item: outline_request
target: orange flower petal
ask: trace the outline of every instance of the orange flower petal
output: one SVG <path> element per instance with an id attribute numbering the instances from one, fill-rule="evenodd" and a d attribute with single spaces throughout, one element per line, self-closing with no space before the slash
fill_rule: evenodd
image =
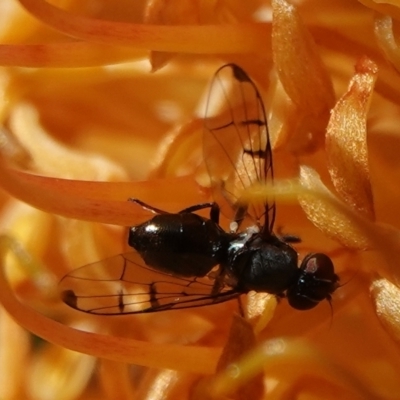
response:
<path id="1" fill-rule="evenodd" d="M 2 188 L 6 190 L 13 196 L 41 210 L 71 218 L 127 226 L 131 226 L 150 214 L 138 206 L 126 200 L 131 197 L 138 198 L 144 201 L 149 197 L 149 193 L 163 193 L 162 203 L 153 206 L 170 210 L 178 210 L 182 208 L 182 204 L 190 205 L 207 201 L 207 198 L 191 176 L 185 177 L 143 182 L 97 182 L 70 180 L 39 176 L 11 169 L 5 163 L 0 161 L 0 180 Z"/>
<path id="2" fill-rule="evenodd" d="M 25 376 L 25 369 L 20 366 L 26 365 L 29 359 L 30 345 L 30 338 L 27 332 L 13 320 L 11 316 L 1 309 L 0 314 L 0 344 L 1 348 L 0 361 L 0 397 L 4 399 L 16 399 L 21 396 L 20 392 Z"/>
<path id="3" fill-rule="evenodd" d="M 334 101 L 334 95 L 332 83 L 319 54 L 313 38 L 304 24 L 295 7 L 282 0 L 272 0 L 273 11 L 272 42 L 273 57 L 280 79 L 285 90 L 292 100 L 304 113 L 319 116 L 328 112 Z"/>
<path id="4" fill-rule="evenodd" d="M 263 379 L 261 371 L 250 367 L 237 360 L 246 356 L 247 352 L 254 348 L 256 341 L 251 325 L 244 319 L 238 315 L 234 315 L 228 340 L 218 364 L 217 370 L 220 371 L 215 377 L 202 381 L 196 389 L 195 399 L 219 399 L 227 396 L 231 399 L 262 399 L 264 390 L 263 387 Z"/>
<path id="5" fill-rule="evenodd" d="M 361 250 L 373 246 L 363 230 L 363 225 L 359 226 L 354 222 L 361 219 L 349 208 L 332 195 L 320 179 L 317 173 L 311 168 L 303 166 L 300 169 L 300 181 L 303 187 L 307 190 L 299 194 L 299 201 L 308 218 L 325 234 L 349 248 Z M 372 230 L 374 224 L 370 224 Z"/>
<path id="6" fill-rule="evenodd" d="M 392 226 L 386 224 L 378 223 L 369 226 L 369 221 L 360 219 L 360 226 L 364 225 L 364 231 L 368 236 L 372 244 L 373 242 L 374 250 L 378 250 L 380 258 L 379 262 L 371 265 L 373 271 L 386 279 L 399 286 L 400 284 L 400 270 L 398 266 L 398 261 L 400 258 L 400 230 Z"/>
<path id="7" fill-rule="evenodd" d="M 250 22 L 254 21 L 254 14 L 259 6 L 258 2 L 250 1 L 246 2 L 238 1 L 228 1 L 206 2 L 199 0 L 171 0 L 167 2 L 163 0 L 152 0 L 147 2 L 147 6 L 144 19 L 147 24 L 154 24 L 174 26 L 203 25 L 207 30 L 207 25 L 212 24 L 224 24 L 224 26 L 230 26 L 227 24 L 236 24 L 241 21 Z M 159 69 L 167 63 L 171 58 L 175 56 L 175 53 L 158 52 L 152 51 L 150 57 L 153 72 Z M 228 42 L 226 46 L 231 46 Z M 266 49 L 266 44 L 263 45 Z"/>
<path id="8" fill-rule="evenodd" d="M 390 61 L 399 72 L 400 70 L 400 50 L 398 44 L 398 38 L 396 38 L 393 29 L 393 19 L 389 16 L 376 13 L 375 15 L 374 28 L 375 35 L 377 39 L 379 45 L 382 50 Z"/>
<path id="9" fill-rule="evenodd" d="M 0 65 L 5 66 L 38 67 L 61 67 L 65 68 L 86 67 L 120 63 L 144 57 L 146 53 L 126 47 L 119 47 L 101 44 L 82 42 L 72 42 L 68 43 L 60 43 L 25 45 L 12 45 L 0 44 Z"/>
<path id="10" fill-rule="evenodd" d="M 264 330 L 273 317 L 278 304 L 278 300 L 276 296 L 272 294 L 251 292 L 247 294 L 247 298 L 246 317 L 252 325 L 254 332 L 256 335 Z"/>
<path id="11" fill-rule="evenodd" d="M 346 55 L 352 59 L 355 58 L 354 49 L 357 49 L 357 54 L 368 54 L 379 66 L 380 71 L 375 88 L 377 92 L 391 101 L 396 103 L 400 95 L 400 86 L 397 72 L 387 63 L 382 54 L 376 46 L 374 41 L 367 38 L 359 38 L 345 35 L 334 29 L 329 29 L 317 25 L 309 27 L 314 37 L 322 38 L 318 42 L 318 44 L 336 53 Z M 347 68 L 347 61 L 343 60 L 337 60 L 338 65 L 331 67 L 341 69 Z"/>
<path id="12" fill-rule="evenodd" d="M 122 362 L 157 368 L 166 368 L 204 374 L 214 373 L 221 350 L 222 349 L 196 346 L 166 345 L 141 341 L 125 338 L 81 331 L 67 326 L 41 315 L 31 308 L 20 303 L 6 281 L 3 268 L 0 268 L 0 302 L 17 323 L 36 335 L 51 343 L 64 347 L 71 350 L 101 358 Z M 1 256 L 3 257 L 6 250 L 1 242 Z"/>
<path id="13" fill-rule="evenodd" d="M 370 289 L 372 298 L 375 304 L 377 315 L 387 331 L 396 342 L 400 343 L 400 291 L 399 287 L 391 283 L 385 279 L 380 279 L 373 282 Z"/>
<path id="14" fill-rule="evenodd" d="M 117 399 L 126 400 L 135 398 L 133 387 L 132 377 L 130 373 L 130 365 L 125 363 L 121 363 L 104 359 L 99 360 L 100 367 L 99 370 L 101 382 L 101 385 L 104 391 L 111 400 L 113 398 Z"/>
<path id="15" fill-rule="evenodd" d="M 369 172 L 368 161 L 368 152 L 366 140 L 366 119 L 377 73 L 377 66 L 367 58 L 361 58 L 356 65 L 356 73 L 350 83 L 347 93 L 339 100 L 334 108 L 327 128 L 326 141 L 326 151 L 328 158 L 328 169 L 333 183 L 336 189 L 350 207 L 372 220 L 375 218 Z"/>
<path id="16" fill-rule="evenodd" d="M 337 398 L 348 396 L 356 398 L 371 398 L 372 393 L 362 380 L 339 364 L 328 360 L 326 356 L 305 342 L 298 340 L 273 339 L 267 341 L 251 350 L 227 370 L 215 376 L 209 389 L 209 399 L 220 399 L 224 395 L 232 393 L 242 381 L 256 375 L 261 371 L 271 377 L 271 383 L 276 383 L 272 378 L 278 374 L 285 374 L 288 370 L 292 371 L 290 382 L 280 381 L 276 392 L 272 390 L 276 398 L 295 398 L 302 394 L 309 393 L 318 394 L 317 398 L 326 398 L 328 394 L 335 393 Z"/>
<path id="17" fill-rule="evenodd" d="M 101 180 L 108 181 L 127 180 L 127 175 L 121 166 L 115 164 L 105 157 L 100 155 L 76 150 L 68 147 L 51 137 L 48 131 L 42 127 L 39 121 L 39 114 L 37 109 L 29 104 L 20 103 L 15 105 L 9 117 L 9 126 L 11 131 L 18 141 L 29 154 L 32 159 L 36 172 L 47 175 L 56 170 L 59 177 L 70 178 L 78 178 L 84 180 Z"/>
<path id="18" fill-rule="evenodd" d="M 239 52 L 248 53 L 257 52 L 263 45 L 267 32 L 267 24 L 248 24 L 195 26 L 191 25 L 183 26 L 164 26 L 141 24 L 133 24 L 107 21 L 74 15 L 58 8 L 42 0 L 19 0 L 20 4 L 26 8 L 29 12 L 46 24 L 68 35 L 85 40 L 118 45 L 133 46 L 137 49 L 150 49 L 158 51 L 164 51 L 215 54 L 225 54 Z"/>
<path id="19" fill-rule="evenodd" d="M 27 391 L 31 398 L 57 398 L 63 392 L 62 398 L 66 400 L 73 400 L 82 393 L 89 381 L 93 373 L 96 362 L 96 358 L 56 346 L 45 344 L 35 355 L 31 367 L 31 373 L 28 378 L 27 387 Z"/>
<path id="20" fill-rule="evenodd" d="M 180 0 L 167 2 L 158 0 L 152 0 L 147 2 L 147 6 L 145 12 L 144 20 L 147 24 L 160 25 L 200 25 L 199 16 L 199 6 L 195 1 Z M 150 60 L 152 67 L 152 73 L 165 65 L 172 58 L 177 54 L 169 52 L 162 52 L 152 51 L 150 55 Z"/>
<path id="21" fill-rule="evenodd" d="M 396 0 L 392 2 L 388 0 L 384 1 L 380 0 L 377 1 L 373 0 L 357 0 L 361 3 L 367 7 L 379 12 L 383 14 L 387 14 L 398 20 L 400 20 L 400 10 L 398 6 L 398 2 Z"/>

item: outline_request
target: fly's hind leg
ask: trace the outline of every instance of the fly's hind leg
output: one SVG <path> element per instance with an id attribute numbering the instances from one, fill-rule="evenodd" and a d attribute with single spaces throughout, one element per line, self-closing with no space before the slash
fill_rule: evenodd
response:
<path id="1" fill-rule="evenodd" d="M 128 201 L 135 203 L 139 205 L 143 208 L 156 214 L 169 214 L 168 212 L 157 208 L 150 205 L 138 199 L 134 198 L 129 198 Z"/>
<path id="2" fill-rule="evenodd" d="M 209 208 L 210 208 L 210 219 L 217 224 L 219 224 L 220 209 L 217 203 L 213 202 L 208 202 L 210 203 L 203 203 L 192 206 L 191 206 L 180 211 L 179 210 L 179 214 L 184 213 L 190 213 L 204 209 Z"/>

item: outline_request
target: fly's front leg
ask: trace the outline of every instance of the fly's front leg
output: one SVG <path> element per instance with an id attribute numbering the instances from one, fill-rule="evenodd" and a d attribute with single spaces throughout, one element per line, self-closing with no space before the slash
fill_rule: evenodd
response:
<path id="1" fill-rule="evenodd" d="M 203 209 L 210 208 L 210 219 L 217 224 L 219 224 L 220 209 L 217 203 L 213 202 L 208 202 L 210 203 L 203 203 L 192 206 L 191 206 L 180 211 L 179 213 L 190 213 L 201 210 Z"/>
<path id="2" fill-rule="evenodd" d="M 139 205 L 143 208 L 156 214 L 169 214 L 168 212 L 157 208 L 150 205 L 138 199 L 134 198 L 129 198 L 128 201 L 135 203 Z"/>

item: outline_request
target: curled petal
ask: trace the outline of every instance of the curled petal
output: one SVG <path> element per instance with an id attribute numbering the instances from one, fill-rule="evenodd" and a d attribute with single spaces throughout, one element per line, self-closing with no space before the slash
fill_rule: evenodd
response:
<path id="1" fill-rule="evenodd" d="M 123 400 L 124 399 L 133 399 L 135 396 L 133 388 L 132 379 L 130 372 L 130 365 L 125 363 L 121 363 L 104 359 L 99 360 L 100 365 L 99 372 L 101 382 L 103 390 L 110 399 L 114 398 Z M 173 373 L 177 373 L 175 371 L 167 370 Z"/>
<path id="2" fill-rule="evenodd" d="M 30 346 L 31 346 L 29 334 L 13 320 L 11 316 L 1 309 L 0 314 L 0 344 L 1 348 L 0 359 L 0 397 L 4 399 L 17 399 L 24 381 L 26 379 L 25 370 L 20 365 L 26 365 L 29 361 Z"/>
<path id="3" fill-rule="evenodd" d="M 54 171 L 58 171 L 59 177 L 78 178 L 85 180 L 106 180 L 104 181 L 127 180 L 126 172 L 119 166 L 104 157 L 98 155 L 71 149 L 52 138 L 46 130 L 41 125 L 39 121 L 39 113 L 32 105 L 18 103 L 11 112 L 9 125 L 12 132 L 34 160 L 35 170 L 40 173 L 46 174 L 50 174 Z"/>
<path id="4" fill-rule="evenodd" d="M 308 190 L 299 195 L 299 201 L 308 218 L 322 231 L 328 236 L 341 243 L 346 247 L 354 249 L 364 249 L 368 247 L 372 247 L 372 244 L 361 228 L 356 225 L 353 221 L 361 219 L 354 212 L 338 200 L 325 186 L 316 172 L 312 169 L 308 167 L 302 166 L 300 170 L 300 181 L 303 187 Z"/>
<path id="5" fill-rule="evenodd" d="M 167 2 L 163 0 L 152 0 L 147 2 L 147 6 L 144 19 L 147 24 L 154 24 L 174 26 L 202 25 L 206 27 L 207 24 L 235 24 L 239 22 L 250 22 L 254 21 L 254 14 L 258 6 L 257 2 L 243 2 L 219 1 L 215 2 L 186 0 L 171 0 Z M 175 54 L 172 53 L 152 51 L 150 58 L 153 72 L 165 65 Z"/>
<path id="6" fill-rule="evenodd" d="M 217 366 L 217 370 L 220 373 L 214 377 L 201 381 L 196 390 L 194 399 L 217 399 L 228 397 L 234 399 L 259 399 L 263 398 L 263 375 L 261 369 L 257 370 L 250 365 L 239 365 L 238 360 L 243 357 L 246 357 L 247 352 L 254 348 L 256 341 L 251 325 L 243 318 L 238 315 L 234 315 L 228 340 Z"/>
<path id="7" fill-rule="evenodd" d="M 328 169 L 333 183 L 337 191 L 352 208 L 372 220 L 375 218 L 368 162 L 368 152 L 366 140 L 366 119 L 377 73 L 377 66 L 367 58 L 362 58 L 357 62 L 355 75 L 351 81 L 347 93 L 339 100 L 334 108 L 327 128 L 326 141 L 326 150 L 328 158 Z"/>
<path id="8" fill-rule="evenodd" d="M 397 0 L 390 1 L 390 0 L 383 1 L 381 0 L 357 0 L 361 3 L 367 7 L 372 9 L 373 10 L 380 12 L 380 13 L 389 15 L 398 20 L 400 20 L 400 9 L 399 9 Z"/>
<path id="9" fill-rule="evenodd" d="M 59 393 L 63 393 L 63 399 L 68 400 L 72 400 L 81 394 L 87 385 L 93 373 L 96 362 L 95 358 L 63 348 L 46 344 L 36 355 L 32 364 L 32 371 L 28 378 L 27 389 L 32 398 L 57 398 Z"/>
<path id="10" fill-rule="evenodd" d="M 142 376 L 141 382 L 139 383 L 138 387 L 135 387 L 134 395 L 125 398 L 126 400 L 137 399 L 148 399 L 155 400 L 174 399 L 179 397 L 186 398 L 188 397 L 181 394 L 182 387 L 188 388 L 192 388 L 193 384 L 193 381 L 196 381 L 196 376 L 192 374 L 183 374 L 178 371 L 172 370 L 157 370 L 153 369 L 151 370 L 147 370 Z M 121 399 L 121 397 L 115 394 L 115 390 L 109 395 L 110 399 L 116 398 Z M 193 396 L 189 396 L 191 400 L 198 400 Z M 132 375 L 130 372 L 129 378 L 132 382 Z M 177 393 L 181 393 L 178 396 Z"/>
<path id="11" fill-rule="evenodd" d="M 212 348 L 192 346 L 167 345 L 140 341 L 132 339 L 87 332 L 72 328 L 50 319 L 19 302 L 8 284 L 4 274 L 4 268 L 0 268 L 0 302 L 17 323 L 38 336 L 51 343 L 82 353 L 119 362 L 123 362 L 157 368 L 164 368 L 188 371 L 203 374 L 210 374 L 214 372 L 217 364 L 217 360 L 221 352 L 220 348 Z M 4 243 L 0 241 L 1 258 L 3 258 L 7 249 L 4 248 Z"/>
<path id="12" fill-rule="evenodd" d="M 376 2 L 374 3 L 383 4 L 391 5 L 397 8 L 399 8 L 399 4 L 397 0 L 373 0 Z"/>
<path id="13" fill-rule="evenodd" d="M 385 327 L 387 331 L 396 342 L 400 343 L 400 288 L 385 279 L 380 279 L 373 282 L 370 288 L 372 298 L 375 304 L 376 312 L 381 322 Z"/>
<path id="14" fill-rule="evenodd" d="M 152 178 L 159 178 L 187 174 L 197 166 L 202 158 L 201 147 L 202 149 L 202 134 L 204 127 L 204 120 L 196 118 L 180 126 L 166 134 L 160 143 L 153 159 L 153 165 Z"/>
<path id="15" fill-rule="evenodd" d="M 400 71 L 400 51 L 393 29 L 393 19 L 387 15 L 383 15 L 376 13 L 375 17 L 374 26 L 374 31 L 379 45 L 387 57 L 397 70 Z"/>
<path id="16" fill-rule="evenodd" d="M 194 204 L 207 201 L 207 197 L 202 193 L 192 177 L 175 178 L 143 182 L 96 182 L 60 179 L 35 175 L 12 169 L 0 159 L 0 186 L 13 196 L 41 210 L 70 218 L 127 226 L 135 224 L 150 214 L 141 208 L 127 201 L 128 198 L 139 198 L 144 201 L 154 192 L 163 193 L 162 203 L 154 205 L 171 211 L 181 209 L 183 204 Z"/>
<path id="17" fill-rule="evenodd" d="M 232 324 L 227 344 L 226 344 L 217 366 L 217 371 L 224 371 L 229 370 L 232 363 L 236 361 L 256 345 L 256 339 L 251 326 L 245 319 L 235 314 L 233 318 Z M 242 375 L 242 382 L 237 382 L 237 384 L 241 386 L 238 391 L 240 393 L 239 398 L 251 398 L 255 399 L 262 398 L 263 390 L 263 375 L 260 373 L 253 376 Z"/>
<path id="18" fill-rule="evenodd" d="M 120 22 L 112 22 L 80 16 L 69 13 L 42 0 L 19 0 L 20 4 L 24 7 L 33 15 L 44 23 L 70 36 L 85 40 L 101 43 L 134 47 L 136 49 L 149 49 L 159 51 L 181 52 L 215 54 L 225 54 L 238 52 L 249 53 L 257 52 L 263 45 L 267 32 L 267 24 L 256 24 L 252 23 L 242 24 L 207 25 L 199 26 L 194 25 L 180 26 L 165 26 L 141 24 L 132 24 Z"/>
<path id="19" fill-rule="evenodd" d="M 267 375 L 277 376 L 278 372 L 290 377 L 290 383 L 284 380 L 274 382 L 273 394 L 279 393 L 279 398 L 291 398 L 302 397 L 303 391 L 317 393 L 317 398 L 326 398 L 334 392 L 338 398 L 348 396 L 356 398 L 369 398 L 374 396 L 368 386 L 352 371 L 346 370 L 341 364 L 329 361 L 326 356 L 305 342 L 298 340 L 275 339 L 267 341 L 248 352 L 238 361 L 232 364 L 229 369 L 222 371 L 212 378 L 207 391 L 208 397 L 204 396 L 200 398 L 212 399 L 231 398 L 242 382 L 262 372 Z M 246 398 L 250 397 L 232 397 L 236 398 Z"/>
<path id="20" fill-rule="evenodd" d="M 398 229 L 386 224 L 379 224 L 377 223 L 373 225 L 372 229 L 365 229 L 366 234 L 369 236 L 370 240 L 374 245 L 374 249 L 379 251 L 382 261 L 373 265 L 373 270 L 381 276 L 398 286 L 400 286 L 400 271 L 398 261 L 400 258 L 400 232 Z M 361 221 L 361 223 L 367 220 Z"/>
<path id="21" fill-rule="evenodd" d="M 33 161 L 31 156 L 27 150 L 21 145 L 13 134 L 7 129 L 1 127 L 0 132 L 0 152 L 3 157 L 7 159 L 11 162 L 23 168 L 29 168 L 32 164 Z"/>
<path id="22" fill-rule="evenodd" d="M 254 346 L 256 342 L 255 336 L 250 324 L 242 317 L 237 314 L 234 314 L 232 324 L 230 330 L 228 341 L 222 353 L 218 363 L 217 370 L 222 370 L 229 366 L 231 362 L 235 361 L 239 357 Z"/>
<path id="23" fill-rule="evenodd" d="M 271 320 L 273 318 L 275 310 L 278 304 L 276 296 L 270 294 L 262 293 L 250 292 L 247 296 L 246 316 L 249 321 L 252 325 L 255 334 L 262 332 Z"/>
<path id="24" fill-rule="evenodd" d="M 18 45 L 14 44 L 12 45 L 0 44 L 0 65 L 5 66 L 38 67 L 59 67 L 66 68 L 87 67 L 121 63 L 136 59 L 142 58 L 146 55 L 144 51 L 140 51 L 126 47 L 119 47 L 101 44 L 82 42 L 76 42 L 69 43 Z"/>
<path id="25" fill-rule="evenodd" d="M 191 24 L 196 25 L 200 25 L 200 5 L 193 1 L 180 0 L 170 1 L 168 2 L 156 0 L 147 1 L 147 7 L 145 11 L 144 21 L 148 24 L 171 25 L 187 25 Z M 150 55 L 150 60 L 153 72 L 164 66 L 171 58 L 175 56 L 176 53 L 152 51 Z"/>
<path id="26" fill-rule="evenodd" d="M 384 97 L 393 102 L 397 103 L 399 97 L 400 89 L 398 78 L 398 73 L 384 60 L 381 52 L 374 44 L 373 40 L 359 38 L 351 36 L 352 35 L 347 36 L 340 32 L 334 29 L 329 29 L 325 27 L 316 25 L 317 26 L 311 26 L 310 29 L 314 37 L 321 38 L 318 42 L 319 45 L 338 53 L 344 54 L 354 60 L 354 49 L 358 48 L 358 54 L 367 54 L 376 61 L 379 66 L 380 73 L 376 83 L 376 91 Z"/>
<path id="27" fill-rule="evenodd" d="M 394 283 L 400 286 L 400 271 L 398 267 L 398 261 L 400 258 L 400 231 L 397 229 L 388 225 L 374 223 L 354 212 L 354 211 L 331 194 L 328 189 L 324 186 L 316 172 L 310 168 L 302 166 L 301 169 L 301 183 L 306 191 L 299 193 L 299 201 L 308 218 L 322 231 L 328 236 L 339 242 L 348 248 L 357 250 L 370 249 L 378 251 L 382 258 L 382 262 L 370 265 L 372 271 L 377 273 Z"/>
<path id="28" fill-rule="evenodd" d="M 319 116 L 323 114 L 327 114 L 334 101 L 334 95 L 332 83 L 325 67 L 322 62 L 313 38 L 301 19 L 295 7 L 282 0 L 272 0 L 273 13 L 272 46 L 274 60 L 280 79 L 285 90 L 295 104 L 304 112 L 309 115 Z"/>

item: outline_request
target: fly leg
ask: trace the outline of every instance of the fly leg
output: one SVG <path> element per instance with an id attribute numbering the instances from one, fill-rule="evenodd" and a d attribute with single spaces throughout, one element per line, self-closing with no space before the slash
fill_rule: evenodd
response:
<path id="1" fill-rule="evenodd" d="M 135 203 L 139 205 L 143 208 L 156 214 L 169 214 L 168 212 L 157 208 L 150 205 L 138 199 L 134 198 L 129 198 L 128 201 Z"/>
<path id="2" fill-rule="evenodd" d="M 280 237 L 284 242 L 290 244 L 294 244 L 301 243 L 301 238 L 297 237 L 299 236 L 288 234 L 284 234 L 280 236 Z"/>
<path id="3" fill-rule="evenodd" d="M 210 219 L 217 224 L 219 224 L 220 209 L 217 203 L 213 202 L 208 202 L 210 203 L 203 203 L 191 206 L 180 211 L 179 210 L 179 214 L 184 213 L 191 213 L 200 210 L 208 208 L 210 208 Z"/>
<path id="4" fill-rule="evenodd" d="M 220 264 L 217 271 L 212 271 L 208 276 L 215 280 L 214 281 L 213 287 L 211 293 L 212 296 L 215 296 L 219 294 L 224 286 L 225 286 L 226 275 L 227 275 L 224 267 Z"/>
<path id="5" fill-rule="evenodd" d="M 281 240 L 286 243 L 290 244 L 294 244 L 301 243 L 301 238 L 295 235 L 283 233 L 282 231 L 282 227 L 280 225 L 277 230 L 278 235 Z"/>
<path id="6" fill-rule="evenodd" d="M 221 263 L 216 271 L 211 272 L 208 276 L 214 279 L 214 282 L 211 294 L 213 296 L 217 296 L 227 284 L 233 287 L 237 282 L 229 282 L 229 276 L 225 267 Z M 240 292 L 236 292 L 235 296 L 231 298 L 237 298 L 238 304 L 238 310 L 240 315 L 244 318 L 245 314 L 243 304 L 240 297 L 241 293 Z"/>
<path id="7" fill-rule="evenodd" d="M 238 204 L 238 202 L 235 206 L 236 209 L 235 214 L 233 220 L 230 224 L 230 229 L 231 233 L 236 233 L 238 230 L 246 215 L 248 207 L 248 205 L 242 204 Z"/>
<path id="8" fill-rule="evenodd" d="M 218 224 L 219 223 L 220 209 L 217 203 L 213 202 L 203 203 L 191 206 L 179 211 L 179 214 L 186 213 L 191 213 L 203 209 L 210 208 L 210 219 L 214 222 Z M 139 205 L 145 209 L 152 212 L 156 214 L 169 214 L 169 212 L 159 209 L 148 204 L 138 199 L 134 198 L 129 198 L 128 201 L 135 203 Z"/>

